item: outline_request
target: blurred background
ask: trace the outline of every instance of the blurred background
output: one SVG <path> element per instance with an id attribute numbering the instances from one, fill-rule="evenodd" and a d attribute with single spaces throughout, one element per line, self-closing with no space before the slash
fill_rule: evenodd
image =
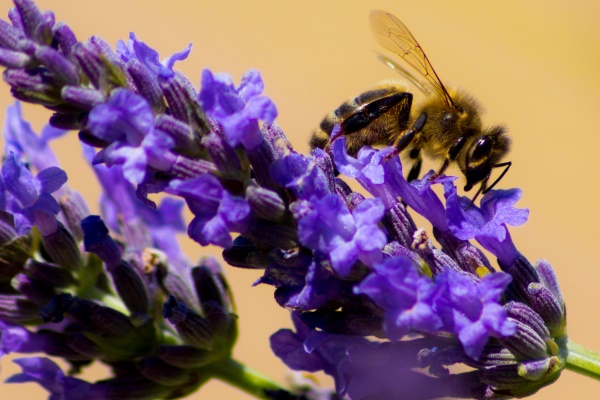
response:
<path id="1" fill-rule="evenodd" d="M 278 123 L 298 151 L 306 153 L 309 134 L 328 111 L 380 81 L 398 76 L 375 58 L 376 46 L 367 23 L 371 8 L 381 8 L 398 16 L 418 39 L 443 82 L 470 91 L 487 110 L 484 118 L 487 124 L 506 124 L 514 144 L 509 157 L 514 164 L 498 187 L 524 189 L 520 206 L 531 209 L 528 224 L 510 230 L 517 247 L 530 261 L 547 258 L 556 270 L 568 308 L 568 331 L 571 339 L 592 349 L 600 350 L 600 323 L 597 305 L 600 298 L 600 219 L 597 176 L 600 139 L 600 3 L 595 1 L 515 1 L 493 2 L 467 1 L 316 1 L 288 2 L 205 1 L 105 0 L 98 2 L 74 0 L 37 0 L 41 10 L 54 10 L 57 20 L 66 22 L 81 41 L 98 34 L 113 46 L 118 39 L 127 39 L 130 31 L 161 53 L 161 59 L 191 44 L 195 45 L 188 60 L 175 64 L 198 87 L 202 68 L 231 73 L 236 83 L 249 67 L 261 70 L 267 92 L 279 109 Z M 241 336 L 234 352 L 237 359 L 283 382 L 287 368 L 269 352 L 268 337 L 278 329 L 290 326 L 288 312 L 275 305 L 272 287 L 250 287 L 261 272 L 228 268 L 227 272 L 237 300 Z M 98 211 L 97 200 L 99 192 L 91 171 L 84 166 L 77 141 L 76 132 L 54 143 L 54 148 L 69 177 L 69 186 L 85 194 L 94 212 Z M 534 395 L 533 399 L 593 398 L 600 390 L 600 383 L 565 370 L 558 382 Z M 216 381 L 207 385 L 188 399 L 250 399 L 247 395 Z M 0 385 L 2 399 L 28 398 L 34 400 L 47 398 L 45 392 L 34 384 Z M 51 115 L 40 107 L 25 107 L 25 116 L 38 131 Z M 220 249 L 202 248 L 189 240 L 184 243 L 187 254 L 193 260 L 204 254 L 220 254 Z M 8 357 L 1 360 L 1 381 L 18 371 Z M 86 370 L 84 377 L 89 380 L 102 379 L 108 372 L 100 366 Z M 0 84 L 0 109 L 12 102 L 7 85 Z M 0 0 L 0 15 L 5 16 L 12 3 L 8 0 Z"/>

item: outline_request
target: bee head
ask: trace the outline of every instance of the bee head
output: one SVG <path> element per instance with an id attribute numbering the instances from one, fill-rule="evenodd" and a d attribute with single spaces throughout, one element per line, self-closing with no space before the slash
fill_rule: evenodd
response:
<path id="1" fill-rule="evenodd" d="M 510 144 L 509 138 L 505 135 L 505 129 L 499 125 L 484 132 L 473 140 L 468 148 L 466 156 L 464 173 L 467 180 L 464 190 L 469 191 L 473 186 L 479 182 L 484 182 L 484 186 L 489 178 L 491 171 L 498 163 L 503 156 L 508 152 Z"/>

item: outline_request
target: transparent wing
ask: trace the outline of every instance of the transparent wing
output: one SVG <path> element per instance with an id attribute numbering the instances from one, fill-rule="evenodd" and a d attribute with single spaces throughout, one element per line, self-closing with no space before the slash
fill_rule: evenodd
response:
<path id="1" fill-rule="evenodd" d="M 370 15 L 370 22 L 372 31 L 377 42 L 384 48 L 398 55 L 407 63 L 415 69 L 439 95 L 443 97 L 448 105 L 455 107 L 451 97 L 440 80 L 424 52 L 422 48 L 408 29 L 400 20 L 390 13 L 380 10 L 373 10 Z"/>

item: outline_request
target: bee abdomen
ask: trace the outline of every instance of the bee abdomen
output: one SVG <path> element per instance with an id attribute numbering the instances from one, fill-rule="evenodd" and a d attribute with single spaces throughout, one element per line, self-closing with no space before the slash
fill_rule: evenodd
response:
<path id="1" fill-rule="evenodd" d="M 388 144 L 390 136 L 399 133 L 399 129 L 404 129 L 410 113 L 410 108 L 412 101 L 412 94 L 406 92 L 406 88 L 398 84 L 388 82 L 347 101 L 325 117 L 319 126 L 314 132 L 310 142 L 311 148 L 325 148 L 329 143 L 332 130 L 337 124 L 341 124 L 341 133 L 347 136 L 347 147 L 349 154 L 355 154 L 363 145 Z"/>

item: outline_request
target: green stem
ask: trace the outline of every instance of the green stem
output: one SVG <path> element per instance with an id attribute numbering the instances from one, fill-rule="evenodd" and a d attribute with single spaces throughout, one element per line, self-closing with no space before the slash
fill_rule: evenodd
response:
<path id="1" fill-rule="evenodd" d="M 259 399 L 270 399 L 265 391 L 289 391 L 269 378 L 235 360 L 229 358 L 217 363 L 211 365 L 211 372 L 215 378 L 234 386 Z"/>
<path id="2" fill-rule="evenodd" d="M 600 380 L 600 354 L 592 351 L 567 339 L 567 344 L 568 354 L 566 360 L 566 369 L 588 376 L 597 380 Z"/>

